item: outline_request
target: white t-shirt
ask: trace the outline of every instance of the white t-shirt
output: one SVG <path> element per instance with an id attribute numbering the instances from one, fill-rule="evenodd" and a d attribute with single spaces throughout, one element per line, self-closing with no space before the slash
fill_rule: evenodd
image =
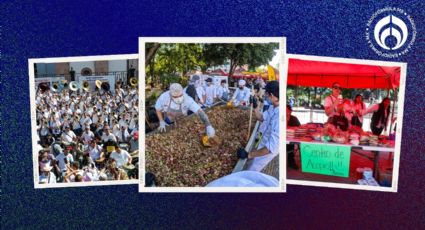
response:
<path id="1" fill-rule="evenodd" d="M 82 135 L 83 139 L 85 143 L 89 143 L 90 141 L 94 139 L 94 137 L 95 137 L 93 132 L 89 130 L 88 133 L 85 131 L 84 132 Z"/>
<path id="2" fill-rule="evenodd" d="M 68 163 L 72 163 L 74 160 L 72 155 L 70 154 L 69 153 L 66 157 L 64 154 L 65 153 L 60 153 L 60 154 L 56 156 L 56 160 L 58 161 L 58 165 L 61 171 L 65 171 L 67 169 L 66 167 L 65 160 L 66 158 Z"/>
<path id="3" fill-rule="evenodd" d="M 99 159 L 102 151 L 102 147 L 98 145 L 96 145 L 96 147 L 90 150 L 89 153 L 90 156 L 93 161 L 94 159 L 94 161 Z"/>
<path id="4" fill-rule="evenodd" d="M 217 92 L 216 90 L 217 97 L 221 98 L 222 97 L 224 93 L 229 93 L 229 89 L 226 87 L 224 87 L 220 85 L 221 86 L 217 87 Z"/>
<path id="5" fill-rule="evenodd" d="M 206 97 L 206 101 L 205 104 L 209 106 L 211 106 L 214 102 L 214 98 L 216 98 L 216 87 L 213 85 L 209 86 L 207 86 L 205 90 Z"/>
<path id="6" fill-rule="evenodd" d="M 258 147 L 258 149 L 265 147 L 268 149 L 271 154 L 278 154 L 279 152 L 279 106 L 275 107 L 274 106 L 270 106 L 268 110 L 263 113 L 263 124 L 264 122 L 263 136 L 261 141 Z"/>
<path id="7" fill-rule="evenodd" d="M 324 105 L 325 109 L 332 106 L 335 103 L 341 104 L 342 102 L 342 98 L 337 98 L 332 95 L 325 97 Z M 335 115 L 339 115 L 338 114 L 336 110 L 338 108 L 335 108 L 333 112 L 328 116 L 331 117 Z"/>
<path id="8" fill-rule="evenodd" d="M 246 87 L 245 86 L 242 90 L 238 88 L 236 90 L 234 94 L 233 95 L 234 104 L 237 106 L 242 102 L 240 101 L 245 101 L 247 106 L 249 104 L 250 92 L 250 90 Z"/>
<path id="9" fill-rule="evenodd" d="M 120 151 L 122 152 L 118 153 L 115 151 L 114 150 L 111 154 L 111 158 L 115 160 L 117 164 L 117 167 L 120 168 L 128 162 L 131 156 L 130 156 L 128 152 L 122 149 Z"/>
<path id="10" fill-rule="evenodd" d="M 49 172 L 48 176 L 46 176 L 43 174 L 39 176 L 39 182 L 43 184 L 49 184 L 56 183 L 56 177 L 53 172 Z"/>
<path id="11" fill-rule="evenodd" d="M 118 131 L 115 135 L 116 135 L 118 141 L 121 142 L 126 142 L 130 134 L 128 132 L 126 128 L 124 131 L 124 139 L 122 139 L 122 130 Z"/>
<path id="12" fill-rule="evenodd" d="M 101 138 L 103 142 L 108 142 L 106 141 L 111 140 L 115 142 L 116 142 L 116 137 L 113 135 L 115 134 L 109 133 L 109 135 L 106 135 L 105 131 L 104 133 L 103 133 Z"/>
<path id="13" fill-rule="evenodd" d="M 204 103 L 203 98 L 204 95 L 206 95 L 206 93 L 203 87 L 199 85 L 200 86 L 196 86 L 196 92 L 199 99 L 200 104 L 201 103 Z"/>
<path id="14" fill-rule="evenodd" d="M 193 111 L 191 112 L 195 113 L 200 109 L 201 109 L 199 105 L 188 95 L 185 93 L 182 95 L 184 96 L 183 103 L 179 105 L 179 104 L 175 103 L 171 98 L 169 91 L 167 91 L 162 94 L 161 95 L 156 102 L 155 107 L 155 109 L 165 113 L 167 112 L 169 108 L 176 110 L 177 110 L 181 107 L 182 111 L 184 115 L 187 115 L 188 110 Z"/>
<path id="15" fill-rule="evenodd" d="M 63 132 L 62 135 L 62 140 L 66 142 L 71 143 L 76 136 L 74 132 L 70 130 L 71 131 L 65 132 Z"/>

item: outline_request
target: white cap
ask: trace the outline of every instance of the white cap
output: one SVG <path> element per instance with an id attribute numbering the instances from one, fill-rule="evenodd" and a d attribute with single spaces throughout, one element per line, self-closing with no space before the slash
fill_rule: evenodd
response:
<path id="1" fill-rule="evenodd" d="M 178 96 L 182 94 L 183 94 L 183 87 L 178 83 L 172 83 L 170 86 L 170 94 L 173 96 Z"/>
<path id="2" fill-rule="evenodd" d="M 246 82 L 246 81 L 241 79 L 241 80 L 238 81 L 238 85 L 241 86 L 245 86 Z"/>

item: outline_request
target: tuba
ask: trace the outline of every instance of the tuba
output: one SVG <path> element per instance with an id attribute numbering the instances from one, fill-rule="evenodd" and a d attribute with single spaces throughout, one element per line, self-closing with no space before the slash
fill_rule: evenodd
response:
<path id="1" fill-rule="evenodd" d="M 82 89 L 86 91 L 89 91 L 90 85 L 88 81 L 84 81 L 82 84 Z"/>
<path id="2" fill-rule="evenodd" d="M 73 81 L 69 83 L 69 89 L 72 91 L 77 91 L 79 89 L 79 85 L 78 82 L 74 81 Z"/>
<path id="3" fill-rule="evenodd" d="M 55 92 L 59 91 L 60 86 L 58 82 L 54 82 L 51 87 L 51 90 Z"/>
<path id="4" fill-rule="evenodd" d="M 138 84 L 138 79 L 134 77 L 130 78 L 130 84 L 132 87 L 136 87 Z"/>

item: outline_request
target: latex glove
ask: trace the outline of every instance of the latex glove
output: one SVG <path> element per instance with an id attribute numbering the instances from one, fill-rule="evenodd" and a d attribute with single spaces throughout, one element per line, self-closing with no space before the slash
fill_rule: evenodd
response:
<path id="1" fill-rule="evenodd" d="M 160 120 L 160 125 L 158 129 L 159 129 L 160 132 L 165 132 L 166 130 L 166 126 L 168 126 L 168 124 L 166 124 L 166 122 L 162 120 L 161 122 Z"/>
<path id="2" fill-rule="evenodd" d="M 206 127 L 206 132 L 208 137 L 210 138 L 215 136 L 215 132 L 214 128 L 210 125 Z"/>
<path id="3" fill-rule="evenodd" d="M 238 158 L 243 159 L 249 158 L 248 157 L 248 153 L 249 154 L 244 148 L 240 148 L 237 150 L 237 154 Z"/>

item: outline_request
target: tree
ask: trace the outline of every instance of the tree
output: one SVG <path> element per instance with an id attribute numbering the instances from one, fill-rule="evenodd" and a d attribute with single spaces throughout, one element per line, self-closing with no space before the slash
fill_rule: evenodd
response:
<path id="1" fill-rule="evenodd" d="M 229 77 L 233 76 L 236 67 L 248 64 L 250 69 L 254 69 L 262 65 L 266 65 L 272 59 L 275 54 L 274 50 L 278 48 L 278 43 L 255 44 L 247 43 L 236 43 L 234 44 L 208 44 L 204 45 L 204 61 L 207 68 L 210 67 L 224 64 L 228 62 L 230 66 L 229 73 Z"/>

